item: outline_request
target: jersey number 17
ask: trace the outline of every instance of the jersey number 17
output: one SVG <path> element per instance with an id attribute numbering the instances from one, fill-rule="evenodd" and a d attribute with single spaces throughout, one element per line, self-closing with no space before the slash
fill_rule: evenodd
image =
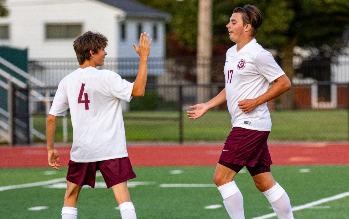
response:
<path id="1" fill-rule="evenodd" d="M 84 89 L 85 85 L 83 82 L 82 84 L 79 95 L 78 100 L 79 105 L 80 103 L 84 103 L 85 105 L 85 110 L 89 110 L 89 106 L 90 100 L 88 98 L 88 94 L 86 93 L 84 93 Z M 84 101 L 82 98 L 83 94 L 84 96 Z"/>
<path id="2" fill-rule="evenodd" d="M 228 75 L 227 78 L 228 76 L 227 83 L 231 83 L 233 74 L 233 70 L 228 70 L 228 72 L 227 73 Z"/>

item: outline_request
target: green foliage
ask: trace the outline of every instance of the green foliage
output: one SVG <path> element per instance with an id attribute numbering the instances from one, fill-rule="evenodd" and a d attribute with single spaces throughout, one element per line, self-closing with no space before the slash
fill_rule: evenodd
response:
<path id="1" fill-rule="evenodd" d="M 161 96 L 160 97 L 156 91 L 147 91 L 143 97 L 139 98 L 135 97 L 131 100 L 130 105 L 130 110 L 154 110 L 163 109 L 172 110 L 176 110 L 177 106 L 176 107 L 176 102 L 169 102 L 165 101 Z"/>
<path id="2" fill-rule="evenodd" d="M 313 47 L 320 48 L 325 45 L 332 46 L 338 43 L 338 39 L 342 36 L 344 31 L 348 28 L 349 18 L 349 1 L 345 0 L 325 0 L 321 1 L 317 0 L 306 0 L 302 1 L 295 1 L 290 4 L 291 9 L 295 11 L 296 15 L 292 22 L 287 35 L 289 37 L 295 36 L 299 39 L 297 45 L 303 47 Z"/>
<path id="3" fill-rule="evenodd" d="M 229 0 L 213 0 L 213 7 L 212 11 L 213 19 L 213 40 L 214 46 L 224 44 L 230 47 L 232 44 L 229 39 L 226 26 L 235 7 L 241 7 L 247 4 L 252 4 L 259 8 L 263 15 L 263 23 L 256 37 L 259 43 L 265 47 L 280 50 L 293 36 L 297 38 L 297 45 L 303 47 L 321 47 L 325 45 L 332 46 L 338 43 L 339 39 L 348 26 L 349 20 L 349 0 L 248 0 L 237 0 L 233 1 Z M 197 30 L 198 0 L 186 0 L 182 1 L 168 0 L 137 0 L 140 2 L 171 14 L 173 19 L 168 23 L 167 33 L 175 33 L 176 41 L 178 41 L 180 46 L 187 47 L 186 49 L 195 51 L 197 44 Z"/>

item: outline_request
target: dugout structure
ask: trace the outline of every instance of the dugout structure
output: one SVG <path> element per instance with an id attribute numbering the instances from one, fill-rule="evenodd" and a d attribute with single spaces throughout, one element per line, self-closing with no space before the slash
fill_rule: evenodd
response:
<path id="1" fill-rule="evenodd" d="M 27 49 L 22 50 L 5 46 L 0 46 L 0 141 L 11 145 L 22 144 L 27 144 L 30 142 L 29 135 L 29 104 L 27 79 L 25 74 L 28 70 L 28 53 Z"/>

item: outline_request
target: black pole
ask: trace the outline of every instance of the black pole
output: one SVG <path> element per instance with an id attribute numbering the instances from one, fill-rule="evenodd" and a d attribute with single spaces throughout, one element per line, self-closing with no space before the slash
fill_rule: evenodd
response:
<path id="1" fill-rule="evenodd" d="M 348 116 L 348 142 L 349 140 L 349 82 L 347 85 L 347 102 Z"/>
<path id="2" fill-rule="evenodd" d="M 16 145 L 17 143 L 16 126 L 17 126 L 16 121 L 17 116 L 16 113 L 16 109 L 17 105 L 16 100 L 16 90 L 17 92 L 16 86 L 12 83 L 11 82 L 12 90 L 11 96 L 12 102 L 12 133 L 13 145 Z"/>
<path id="3" fill-rule="evenodd" d="M 182 113 L 183 103 L 182 98 L 183 94 L 182 96 L 182 91 L 183 85 L 179 85 L 179 92 L 178 90 L 179 94 L 179 143 L 182 144 L 183 142 L 183 117 Z"/>

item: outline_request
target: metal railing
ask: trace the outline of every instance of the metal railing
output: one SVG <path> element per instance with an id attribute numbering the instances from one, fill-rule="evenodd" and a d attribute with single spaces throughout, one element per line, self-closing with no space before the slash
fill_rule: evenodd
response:
<path id="1" fill-rule="evenodd" d="M 24 96 L 21 92 L 16 91 L 12 95 L 14 85 L 21 89 L 26 89 L 28 86 L 28 84 L 23 82 L 0 68 L 0 76 L 4 79 L 0 81 L 0 86 L 7 91 L 7 96 L 8 104 L 7 102 L 8 109 L 4 109 L 0 107 L 1 117 L 4 118 L 0 122 L 0 132 L 2 138 L 11 145 L 14 144 L 14 134 L 20 137 L 23 136 L 21 133 L 13 133 L 13 121 L 18 125 L 23 125 L 20 121 L 14 120 L 13 115 L 13 98 L 9 98 L 15 96 L 16 96 L 24 100 L 29 97 Z M 44 83 L 29 74 L 1 57 L 0 58 L 0 63 L 7 68 L 12 71 L 28 80 L 29 84 L 37 86 L 44 87 L 45 85 Z M 35 99 L 41 101 L 45 101 L 48 103 L 53 100 L 42 95 L 35 90 L 31 90 L 30 95 Z M 33 122 L 31 118 L 29 118 L 29 125 L 32 134 L 37 136 L 42 139 L 46 139 L 45 135 L 39 132 L 33 128 L 32 122 Z M 6 84 L 4 80 L 8 82 Z M 29 138 L 32 139 L 32 136 Z"/>

